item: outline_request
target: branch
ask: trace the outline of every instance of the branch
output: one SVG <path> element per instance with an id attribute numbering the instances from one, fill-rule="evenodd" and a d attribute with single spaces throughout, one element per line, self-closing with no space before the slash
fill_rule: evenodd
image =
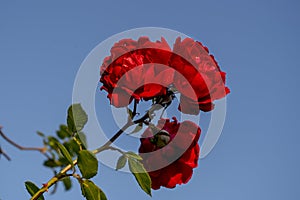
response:
<path id="1" fill-rule="evenodd" d="M 125 152 L 117 148 L 110 146 L 105 149 L 115 151 L 119 152 L 119 153 L 124 155 L 125 153 Z"/>
<path id="2" fill-rule="evenodd" d="M 30 151 L 38 151 L 44 155 L 48 158 L 50 157 L 46 154 L 47 148 L 45 147 L 25 147 L 18 144 L 9 138 L 4 134 L 2 130 L 2 126 L 0 126 L 0 136 L 9 143 L 13 146 L 19 149 L 19 150 Z M 2 151 L 4 150 L 0 150 L 0 153 L 4 155 L 9 161 L 10 159 L 7 154 L 4 154 L 6 153 Z"/>
<path id="3" fill-rule="evenodd" d="M 100 153 L 102 151 L 107 149 L 121 134 L 129 127 L 135 124 L 134 122 L 130 122 L 130 121 L 126 123 L 112 138 L 103 145 L 100 147 L 92 151 L 95 154 Z"/>
<path id="4" fill-rule="evenodd" d="M 55 184 L 60 180 L 66 176 L 66 172 L 70 170 L 72 168 L 72 164 L 71 166 L 70 164 L 68 165 L 63 169 L 59 172 L 60 173 L 50 179 L 46 184 L 43 184 L 43 186 L 38 192 L 34 194 L 30 200 L 36 200 L 45 192 L 47 192 L 50 187 Z M 73 165 L 76 165 L 77 163 L 77 159 L 73 161 Z"/>
<path id="5" fill-rule="evenodd" d="M 137 124 L 143 122 L 147 119 L 149 118 L 149 111 L 144 114 L 141 118 L 134 121 L 130 120 L 108 141 L 105 144 L 98 148 L 92 151 L 92 153 L 97 154 L 107 149 L 114 149 L 109 146 L 117 139 L 117 138 L 121 136 L 121 135 L 126 129 L 135 124 Z M 55 176 L 53 177 L 45 184 L 43 184 L 47 186 L 43 186 L 38 192 L 34 194 L 30 200 L 37 200 L 44 192 L 48 191 L 49 188 L 58 182 L 61 178 L 65 176 L 66 172 L 73 168 L 71 164 L 69 164 L 63 169 Z M 77 165 L 77 160 L 76 158 L 73 162 L 73 166 Z M 133 114 L 136 115 L 136 113 Z"/>

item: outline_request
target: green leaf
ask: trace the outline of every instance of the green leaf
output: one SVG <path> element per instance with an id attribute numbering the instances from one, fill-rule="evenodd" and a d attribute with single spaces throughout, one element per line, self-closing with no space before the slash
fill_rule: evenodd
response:
<path id="1" fill-rule="evenodd" d="M 61 139 L 64 139 L 72 136 L 72 133 L 69 131 L 67 126 L 65 125 L 60 125 L 59 129 L 60 130 L 56 131 L 57 136 Z"/>
<path id="2" fill-rule="evenodd" d="M 80 145 L 73 139 L 69 141 L 64 143 L 63 145 L 64 145 L 71 155 L 78 154 L 78 153 L 80 150 Z"/>
<path id="3" fill-rule="evenodd" d="M 86 123 L 87 123 L 88 117 L 86 113 L 83 109 L 80 104 L 72 104 L 68 109 L 67 123 L 69 130 L 73 133 L 81 131 Z"/>
<path id="4" fill-rule="evenodd" d="M 143 160 L 142 157 L 133 152 L 130 151 L 126 153 L 127 156 L 138 160 Z"/>
<path id="5" fill-rule="evenodd" d="M 39 131 L 37 131 L 37 134 L 42 137 L 44 138 L 45 136 L 45 134 Z"/>
<path id="6" fill-rule="evenodd" d="M 71 177 L 66 177 L 62 179 L 62 181 L 64 185 L 64 187 L 66 191 L 70 190 L 72 186 L 72 182 L 70 178 Z"/>
<path id="7" fill-rule="evenodd" d="M 120 156 L 117 162 L 116 169 L 117 170 L 118 170 L 124 167 L 127 161 L 127 157 L 125 155 L 121 155 L 123 156 Z"/>
<path id="8" fill-rule="evenodd" d="M 25 186 L 29 194 L 32 196 L 37 192 L 39 191 L 39 188 L 33 183 L 29 181 L 26 181 L 25 184 Z M 44 200 L 44 198 L 42 194 L 38 199 L 39 200 Z"/>
<path id="9" fill-rule="evenodd" d="M 76 136 L 77 139 L 80 140 L 82 148 L 85 149 L 87 149 L 87 143 L 86 136 L 83 132 L 79 132 Z"/>
<path id="10" fill-rule="evenodd" d="M 85 180 L 81 182 L 81 186 L 82 194 L 88 200 L 107 200 L 106 196 L 105 195 L 101 189 L 91 181 L 89 180 Z"/>
<path id="11" fill-rule="evenodd" d="M 47 167 L 52 168 L 60 166 L 62 166 L 63 162 L 62 164 L 60 161 L 52 159 L 47 159 L 49 160 L 44 161 L 43 165 Z"/>
<path id="12" fill-rule="evenodd" d="M 99 188 L 100 190 L 100 194 L 101 200 L 107 200 L 107 198 L 104 192 Z"/>
<path id="13" fill-rule="evenodd" d="M 131 133 L 128 134 L 133 134 L 139 132 L 143 127 L 143 123 L 139 123 Z"/>
<path id="14" fill-rule="evenodd" d="M 57 149 L 58 148 L 57 143 L 59 143 L 58 139 L 54 138 L 56 137 L 48 136 L 48 142 L 45 142 L 53 149 Z"/>
<path id="15" fill-rule="evenodd" d="M 82 175 L 82 177 L 88 179 L 93 177 L 97 174 L 98 170 L 98 161 L 94 154 L 91 152 L 87 150 L 83 150 L 78 153 L 78 166 Z"/>
<path id="16" fill-rule="evenodd" d="M 72 167 L 74 167 L 72 158 L 70 154 L 66 148 L 65 147 L 65 146 L 58 142 L 57 143 L 57 147 L 58 147 L 60 151 L 63 156 L 69 163 L 70 165 L 71 163 Z"/>
<path id="17" fill-rule="evenodd" d="M 64 157 L 62 156 L 63 157 L 59 157 L 58 162 L 62 164 L 60 165 L 63 166 L 70 164 L 68 160 Z"/>
<path id="18" fill-rule="evenodd" d="M 147 194 L 151 196 L 151 179 L 148 173 L 145 169 L 142 163 L 139 161 L 130 157 L 128 159 L 129 168 L 142 190 L 146 192 Z"/>
<path id="19" fill-rule="evenodd" d="M 106 196 L 102 190 L 100 191 L 101 193 L 100 194 L 101 200 L 107 200 Z"/>

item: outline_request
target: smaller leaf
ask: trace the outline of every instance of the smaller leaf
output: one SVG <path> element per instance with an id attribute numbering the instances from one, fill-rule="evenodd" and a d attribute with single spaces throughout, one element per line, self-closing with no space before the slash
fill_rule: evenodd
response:
<path id="1" fill-rule="evenodd" d="M 62 181 L 64 185 L 64 187 L 66 191 L 70 190 L 72 186 L 72 182 L 70 178 L 71 177 L 66 177 L 62 179 Z"/>
<path id="2" fill-rule="evenodd" d="M 71 156 L 67 149 L 66 150 L 65 146 L 58 142 L 57 141 L 57 146 L 59 149 L 61 153 L 64 157 L 69 163 L 70 164 L 71 164 L 73 168 L 74 166 L 73 161 Z"/>
<path id="3" fill-rule="evenodd" d="M 148 173 L 145 169 L 142 163 L 135 159 L 133 159 L 129 157 L 128 160 L 129 168 L 142 190 L 146 192 L 147 194 L 151 196 L 151 179 Z"/>
<path id="4" fill-rule="evenodd" d="M 51 148 L 56 150 L 58 148 L 57 143 L 59 143 L 58 139 L 54 138 L 56 137 L 48 136 L 48 141 L 45 143 L 48 144 Z"/>
<path id="5" fill-rule="evenodd" d="M 139 123 L 131 133 L 128 134 L 133 134 L 139 132 L 143 127 L 143 123 Z"/>
<path id="6" fill-rule="evenodd" d="M 63 166 L 70 164 L 69 162 L 65 157 L 61 156 L 60 158 L 59 156 L 58 162 L 62 164 L 60 165 Z"/>
<path id="7" fill-rule="evenodd" d="M 88 179 L 93 177 L 97 174 L 98 170 L 98 161 L 94 154 L 91 152 L 87 150 L 81 150 L 83 151 L 79 151 L 78 156 L 78 167 L 82 175 L 82 177 Z"/>
<path id="8" fill-rule="evenodd" d="M 65 138 L 73 136 L 71 135 L 73 134 L 69 131 L 67 126 L 65 125 L 60 125 L 59 129 L 60 130 L 56 131 L 57 136 L 61 139 L 65 139 Z"/>
<path id="9" fill-rule="evenodd" d="M 83 109 L 81 105 L 79 104 L 72 104 L 68 109 L 67 123 L 69 130 L 73 133 L 81 131 L 86 123 L 87 123 L 88 119 L 88 117 L 86 113 Z"/>
<path id="10" fill-rule="evenodd" d="M 120 156 L 117 162 L 116 169 L 117 170 L 118 170 L 124 167 L 127 161 L 127 157 L 125 155 L 121 155 L 123 156 Z"/>
<path id="11" fill-rule="evenodd" d="M 45 136 L 45 134 L 39 131 L 35 132 L 40 136 L 44 138 Z"/>
<path id="12" fill-rule="evenodd" d="M 37 192 L 39 191 L 39 188 L 33 183 L 29 181 L 26 181 L 25 184 L 25 186 L 29 194 L 32 196 Z M 39 200 L 44 200 L 44 198 L 42 194 L 38 199 Z"/>
<path id="13" fill-rule="evenodd" d="M 138 160 L 143 160 L 143 158 L 137 154 L 133 152 L 130 151 L 126 153 L 127 156 Z"/>
<path id="14" fill-rule="evenodd" d="M 69 141 L 64 143 L 63 145 L 64 145 L 71 155 L 78 154 L 78 153 L 80 150 L 80 145 L 73 139 Z"/>
<path id="15" fill-rule="evenodd" d="M 49 159 L 47 160 L 42 164 L 47 167 L 52 168 L 60 166 L 62 166 L 62 163 L 60 161 L 52 159 Z"/>
<path id="16" fill-rule="evenodd" d="M 101 192 L 100 188 L 91 181 L 89 180 L 84 180 L 81 182 L 81 186 L 82 194 L 87 200 L 104 200 L 101 197 Z"/>

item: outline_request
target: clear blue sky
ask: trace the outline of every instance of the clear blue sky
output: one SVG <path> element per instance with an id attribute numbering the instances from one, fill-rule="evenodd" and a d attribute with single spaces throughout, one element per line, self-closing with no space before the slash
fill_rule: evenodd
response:
<path id="1" fill-rule="evenodd" d="M 0 0 L 0 124 L 4 126 L 5 133 L 18 142 L 27 146 L 36 146 L 42 143 L 35 133 L 37 129 L 48 134 L 54 134 L 59 124 L 65 122 L 65 111 L 71 102 L 73 83 L 78 69 L 83 60 L 94 47 L 111 35 L 133 28 L 151 26 L 170 28 L 187 34 L 207 45 L 218 61 L 222 69 L 228 73 L 228 84 L 232 92 L 228 97 L 227 115 L 225 127 L 219 141 L 211 154 L 201 161 L 190 182 L 173 190 L 164 189 L 153 192 L 153 200 L 173 199 L 238 200 L 282 199 L 295 200 L 300 199 L 300 154 L 299 82 L 300 64 L 299 60 L 300 30 L 299 26 L 300 14 L 300 4 L 297 0 L 251 1 L 238 0 L 216 1 L 95 1 L 42 1 L 32 0 L 26 1 Z M 43 157 L 35 152 L 21 152 L 0 139 L 1 145 L 13 159 L 10 163 L 2 157 L 0 161 L 0 200 L 29 199 L 28 195 L 24 188 L 24 182 L 29 179 L 40 185 L 49 179 L 52 174 L 48 169 L 42 167 Z M 129 199 L 151 199 L 138 188 L 132 176 L 125 173 L 119 173 L 105 166 L 100 166 L 99 174 L 94 180 L 106 193 L 110 200 Z M 79 187 L 76 183 L 72 191 L 64 192 L 61 186 L 55 195 L 46 195 L 46 200 L 71 199 L 83 199 Z M 104 92 L 96 98 L 103 99 L 96 107 L 109 107 Z"/>

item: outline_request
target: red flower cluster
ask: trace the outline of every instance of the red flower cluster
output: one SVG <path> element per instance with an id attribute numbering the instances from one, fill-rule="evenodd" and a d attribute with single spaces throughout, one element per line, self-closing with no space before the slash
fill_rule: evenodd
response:
<path id="1" fill-rule="evenodd" d="M 118 42 L 112 47 L 110 56 L 106 57 L 101 67 L 101 77 L 100 81 L 104 85 L 100 88 L 107 91 L 111 104 L 117 107 L 121 107 L 128 106 L 134 98 L 136 101 L 153 99 L 154 102 L 166 107 L 171 103 L 175 92 L 181 93 L 179 109 L 182 113 L 198 115 L 200 111 L 211 111 L 214 106 L 213 101 L 225 97 L 230 91 L 225 85 L 225 81 L 226 73 L 221 71 L 213 56 L 209 54 L 208 48 L 190 38 L 183 39 L 177 38 L 172 51 L 163 37 L 160 41 L 152 42 L 146 37 L 140 37 L 137 41 L 130 39 L 125 39 Z M 158 189 L 162 186 L 169 188 L 173 188 L 178 184 L 187 183 L 190 179 L 193 172 L 193 168 L 197 167 L 200 149 L 198 143 L 201 131 L 197 125 L 189 121 L 185 121 L 179 124 L 175 118 L 173 122 L 168 119 L 161 119 L 156 127 L 149 127 L 143 134 L 139 151 L 140 154 L 143 158 L 143 163 L 151 178 L 153 189 Z"/>
<path id="2" fill-rule="evenodd" d="M 152 182 L 152 189 L 158 189 L 162 186 L 169 188 L 173 188 L 178 184 L 186 183 L 192 178 L 193 168 L 197 167 L 200 149 L 198 143 L 201 131 L 197 125 L 189 121 L 185 121 L 179 124 L 174 117 L 174 121 L 170 121 L 169 119 L 163 119 L 158 122 L 157 128 L 161 130 L 157 133 L 151 128 L 146 129 L 141 138 L 141 145 L 139 149 L 139 153 L 143 159 L 143 163 L 151 178 Z"/>
<path id="3" fill-rule="evenodd" d="M 152 42 L 146 37 L 140 37 L 137 41 L 130 39 L 124 39 L 116 43 L 111 50 L 111 55 L 105 58 L 101 68 L 101 77 L 100 81 L 104 85 L 100 88 L 107 91 L 111 104 L 117 107 L 123 107 L 129 105 L 134 98 L 138 101 L 142 99 L 148 100 L 158 96 L 166 95 L 167 89 L 171 85 L 175 87 L 181 94 L 179 110 L 184 113 L 197 115 L 200 110 L 205 111 L 209 111 L 213 109 L 213 101 L 222 98 L 228 94 L 229 90 L 225 85 L 225 73 L 221 71 L 213 56 L 209 54 L 208 49 L 200 43 L 188 38 L 182 40 L 177 38 L 172 52 L 164 37 L 160 41 Z"/>

